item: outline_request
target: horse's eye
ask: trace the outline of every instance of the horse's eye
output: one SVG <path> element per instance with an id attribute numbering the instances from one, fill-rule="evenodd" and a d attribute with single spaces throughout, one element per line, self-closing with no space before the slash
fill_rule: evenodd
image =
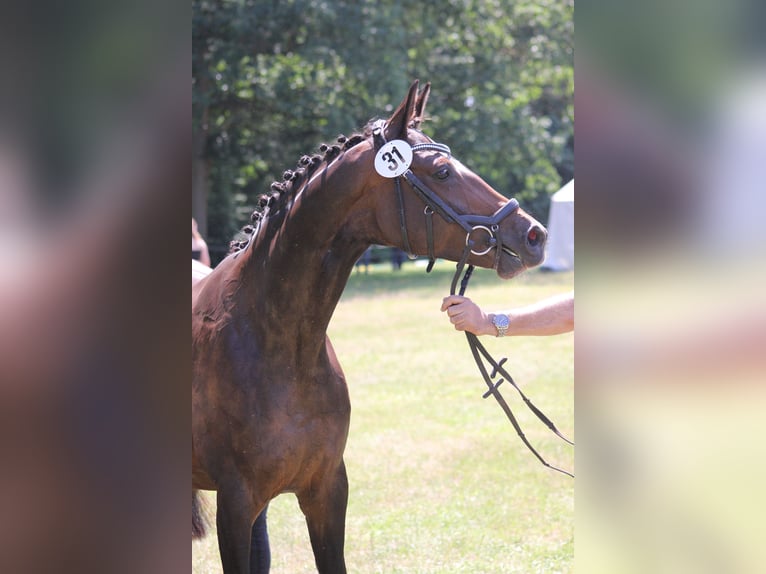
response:
<path id="1" fill-rule="evenodd" d="M 448 168 L 444 167 L 436 172 L 433 176 L 440 180 L 444 180 L 448 178 L 450 174 L 450 172 Z"/>

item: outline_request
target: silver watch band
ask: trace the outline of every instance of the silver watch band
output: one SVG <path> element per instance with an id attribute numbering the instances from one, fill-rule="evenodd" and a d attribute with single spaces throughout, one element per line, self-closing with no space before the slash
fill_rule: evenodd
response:
<path id="1" fill-rule="evenodd" d="M 496 330 L 496 337 L 505 337 L 509 324 L 508 317 L 501 314 L 492 314 L 492 322 Z"/>

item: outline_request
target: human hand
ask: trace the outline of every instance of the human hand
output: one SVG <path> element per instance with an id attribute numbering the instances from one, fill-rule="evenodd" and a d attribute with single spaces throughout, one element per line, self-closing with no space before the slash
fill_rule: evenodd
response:
<path id="1" fill-rule="evenodd" d="M 470 299 L 466 297 L 455 295 L 451 295 L 444 298 L 441 307 L 441 311 L 446 311 L 449 317 L 450 321 L 454 326 L 456 330 L 463 331 L 467 331 L 478 335 L 495 334 L 495 329 L 488 315 L 481 310 L 482 309 Z"/>

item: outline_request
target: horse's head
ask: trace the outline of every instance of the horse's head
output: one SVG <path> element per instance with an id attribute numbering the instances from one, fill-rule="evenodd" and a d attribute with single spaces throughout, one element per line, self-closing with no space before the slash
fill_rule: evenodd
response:
<path id="1" fill-rule="evenodd" d="M 468 263 L 487 268 L 494 268 L 502 278 L 509 278 L 543 262 L 547 232 L 541 224 L 518 207 L 516 200 L 508 200 L 450 154 L 449 147 L 435 142 L 419 131 L 430 90 L 430 83 L 419 92 L 416 80 L 404 100 L 387 120 L 380 120 L 372 127 L 372 144 L 375 151 L 375 169 L 379 178 L 375 187 L 379 201 L 376 206 L 377 224 L 388 242 L 416 254 L 458 261 L 466 255 Z"/>

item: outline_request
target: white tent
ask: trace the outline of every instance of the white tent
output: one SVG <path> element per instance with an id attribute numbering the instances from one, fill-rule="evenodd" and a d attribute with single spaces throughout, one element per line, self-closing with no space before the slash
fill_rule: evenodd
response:
<path id="1" fill-rule="evenodd" d="M 548 226 L 548 242 L 546 248 L 546 256 L 542 267 L 548 269 L 556 271 L 570 270 L 574 268 L 574 180 L 572 179 L 551 197 Z"/>

